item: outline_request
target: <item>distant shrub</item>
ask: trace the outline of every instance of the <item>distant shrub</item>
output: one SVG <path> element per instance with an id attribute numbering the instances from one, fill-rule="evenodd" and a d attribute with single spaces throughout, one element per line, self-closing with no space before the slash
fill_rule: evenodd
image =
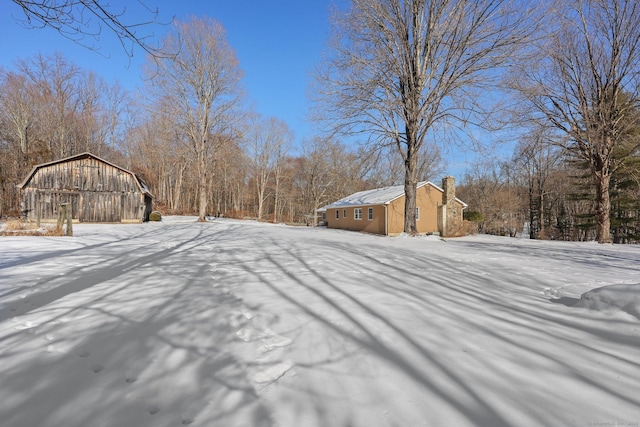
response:
<path id="1" fill-rule="evenodd" d="M 465 220 L 470 221 L 477 222 L 475 223 L 480 223 L 484 221 L 484 216 L 481 212 L 475 211 L 464 211 L 463 215 Z"/>
<path id="2" fill-rule="evenodd" d="M 468 235 L 473 235 L 478 233 L 478 223 L 471 221 L 464 220 L 461 222 L 457 221 L 449 225 L 447 237 L 460 237 Z"/>
<path id="3" fill-rule="evenodd" d="M 149 214 L 149 221 L 161 221 L 162 219 L 162 215 L 161 213 L 157 211 L 154 211 Z"/>
<path id="4" fill-rule="evenodd" d="M 462 226 L 462 227 L 464 234 L 462 235 L 474 235 L 478 233 L 479 227 L 478 222 L 464 220 Z"/>
<path id="5" fill-rule="evenodd" d="M 253 219 L 256 217 L 250 211 L 246 210 L 230 210 L 225 212 L 224 213 L 224 214 L 219 216 L 223 216 L 228 218 L 237 219 Z"/>

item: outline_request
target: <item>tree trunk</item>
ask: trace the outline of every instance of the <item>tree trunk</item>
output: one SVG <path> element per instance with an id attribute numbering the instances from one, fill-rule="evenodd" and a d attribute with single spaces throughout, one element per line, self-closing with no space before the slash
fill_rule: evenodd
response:
<path id="1" fill-rule="evenodd" d="M 404 232 L 413 236 L 418 233 L 416 222 L 416 211 L 417 165 L 417 151 L 410 146 L 407 150 L 407 154 L 405 162 L 405 183 L 404 181 L 405 199 Z"/>
<path id="2" fill-rule="evenodd" d="M 262 185 L 263 184 L 258 184 L 258 209 L 257 216 L 258 221 L 262 220 L 263 213 L 264 197 L 264 191 L 265 191 Z"/>
<path id="3" fill-rule="evenodd" d="M 542 188 L 540 188 L 539 191 L 539 227 L 538 238 L 548 238 L 546 237 L 545 228 L 545 222 L 546 220 L 544 212 L 545 207 L 544 206 L 545 201 L 544 200 L 544 192 Z"/>
<path id="4" fill-rule="evenodd" d="M 280 172 L 278 165 L 276 168 L 275 175 L 275 179 L 274 200 L 274 206 L 273 223 L 277 223 L 278 219 L 278 214 L 279 194 Z"/>
<path id="5" fill-rule="evenodd" d="M 610 175 L 607 171 L 601 171 L 595 174 L 596 196 L 596 238 L 599 243 L 611 243 L 610 228 L 610 197 L 609 193 Z"/>
<path id="6" fill-rule="evenodd" d="M 529 216 L 530 228 L 529 235 L 530 239 L 538 239 L 538 215 L 536 207 L 536 201 L 534 185 L 533 180 L 529 179 L 529 188 L 528 192 L 529 200 Z"/>
<path id="7" fill-rule="evenodd" d="M 173 209 L 178 209 L 180 202 L 181 197 L 182 189 L 183 178 L 186 167 L 184 164 L 177 167 L 178 171 L 178 175 L 175 181 L 174 192 L 174 196 L 172 200 Z"/>
<path id="8" fill-rule="evenodd" d="M 205 151 L 206 141 L 203 140 L 202 145 L 200 148 L 198 155 L 199 182 L 198 186 L 199 200 L 199 213 L 198 222 L 206 222 L 207 198 L 207 184 L 206 161 Z"/>

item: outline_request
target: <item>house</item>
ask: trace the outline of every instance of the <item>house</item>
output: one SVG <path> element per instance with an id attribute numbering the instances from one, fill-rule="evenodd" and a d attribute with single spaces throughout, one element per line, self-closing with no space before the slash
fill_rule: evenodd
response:
<path id="1" fill-rule="evenodd" d="M 357 192 L 317 210 L 322 217 L 325 224 L 330 228 L 352 230 L 392 236 L 400 234 L 404 231 L 404 216 L 405 200 L 404 185 Z M 462 223 L 462 212 L 467 207 L 465 203 L 455 197 L 455 181 L 453 177 L 445 177 L 443 181 L 443 189 L 428 181 L 421 182 L 417 185 L 416 216 L 417 231 L 422 234 L 431 233 L 438 233 L 443 236 L 450 235 L 457 225 Z"/>
<path id="2" fill-rule="evenodd" d="M 139 222 L 146 221 L 152 209 L 152 196 L 145 184 L 134 173 L 104 160 L 90 153 L 84 153 L 35 166 L 22 183 L 18 185 L 21 191 L 21 210 L 28 220 L 48 222 L 56 220 L 59 206 L 64 203 L 71 204 L 73 220 L 81 222 Z"/>

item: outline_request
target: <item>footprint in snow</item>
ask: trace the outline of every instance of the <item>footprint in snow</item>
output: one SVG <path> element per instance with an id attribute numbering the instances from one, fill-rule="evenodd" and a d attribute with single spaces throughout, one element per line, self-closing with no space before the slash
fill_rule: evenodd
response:
<path id="1" fill-rule="evenodd" d="M 81 349 L 76 352 L 76 353 L 78 357 L 85 358 L 90 356 L 90 352 L 84 349 Z"/>
<path id="2" fill-rule="evenodd" d="M 151 415 L 153 415 L 159 412 L 160 410 L 160 408 L 158 406 L 154 405 L 149 405 L 147 408 L 147 412 Z"/>
<path id="3" fill-rule="evenodd" d="M 95 373 L 100 373 L 104 368 L 103 366 L 98 364 L 95 364 L 91 366 L 91 371 Z"/>
<path id="4" fill-rule="evenodd" d="M 138 379 L 138 378 L 135 374 L 129 373 L 125 373 L 125 379 L 126 383 L 130 383 L 128 384 L 135 383 Z"/>

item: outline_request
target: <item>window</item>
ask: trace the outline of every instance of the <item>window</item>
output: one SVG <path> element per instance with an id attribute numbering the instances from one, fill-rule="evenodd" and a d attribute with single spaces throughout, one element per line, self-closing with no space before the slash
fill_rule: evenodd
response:
<path id="1" fill-rule="evenodd" d="M 373 208 L 371 207 L 369 208 L 368 209 L 368 220 L 373 220 Z"/>
<path id="2" fill-rule="evenodd" d="M 339 214 L 339 210 L 337 209 L 335 213 L 336 220 L 337 218 L 338 220 L 340 216 Z"/>
<path id="3" fill-rule="evenodd" d="M 326 221 L 326 212 L 322 212 L 322 220 L 325 221 Z"/>
<path id="4" fill-rule="evenodd" d="M 361 220 L 362 218 L 362 208 L 355 208 L 354 211 L 354 219 L 357 220 Z"/>
<path id="5" fill-rule="evenodd" d="M 347 216 L 347 209 L 343 209 L 343 218 L 346 218 Z"/>
<path id="6" fill-rule="evenodd" d="M 420 220 L 420 208 L 416 207 L 416 214 L 415 212 L 416 221 Z"/>

